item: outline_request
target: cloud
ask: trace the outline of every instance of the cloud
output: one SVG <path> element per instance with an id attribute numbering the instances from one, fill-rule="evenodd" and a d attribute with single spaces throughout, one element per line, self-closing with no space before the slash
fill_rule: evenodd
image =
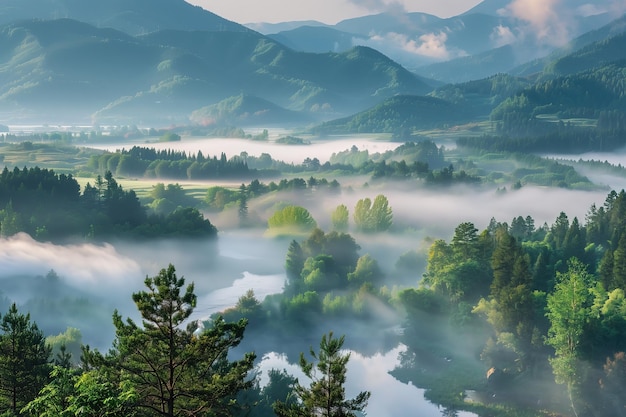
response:
<path id="1" fill-rule="evenodd" d="M 563 45 L 568 42 L 573 29 L 574 21 L 571 10 L 559 0 L 513 0 L 506 9 L 514 17 L 526 23 L 528 27 L 524 28 L 527 34 L 534 37 L 539 42 L 554 46 L 558 46 Z"/>
<path id="2" fill-rule="evenodd" d="M 365 45 L 376 49 L 387 55 L 394 56 L 401 56 L 404 58 L 403 62 L 413 62 L 417 57 L 420 64 L 430 63 L 434 61 L 442 61 L 459 57 L 468 56 L 466 52 L 457 48 L 448 48 L 446 44 L 448 38 L 445 32 L 423 34 L 417 38 L 413 38 L 406 34 L 393 32 L 389 32 L 384 34 L 376 34 L 371 36 L 365 42 L 361 39 L 353 39 L 354 45 Z"/>
<path id="3" fill-rule="evenodd" d="M 416 51 L 418 54 L 443 60 L 450 59 L 450 53 L 446 47 L 447 35 L 445 32 L 439 32 L 438 34 L 432 33 L 425 34 L 419 37 L 420 44 Z"/>
<path id="4" fill-rule="evenodd" d="M 510 27 L 501 25 L 498 25 L 492 32 L 490 36 L 493 46 L 497 48 L 506 45 L 512 44 L 517 42 L 518 40 L 517 36 L 514 34 Z"/>
<path id="5" fill-rule="evenodd" d="M 604 4 L 600 4 L 590 3 L 583 4 L 576 8 L 576 14 L 580 16 L 586 17 L 598 15 L 606 13 L 611 13 L 616 16 L 621 16 L 626 10 L 626 0 L 616 0 L 611 2 L 604 2 Z"/>
<path id="6" fill-rule="evenodd" d="M 52 269 L 56 272 L 71 285 L 85 290 L 98 292 L 103 291 L 115 291 L 127 286 L 130 281 L 137 278 L 136 282 L 140 283 L 142 275 L 139 265 L 133 260 L 118 253 L 113 246 L 86 244 L 63 246 L 35 241 L 28 234 L 21 233 L 11 237 L 0 239 L 0 270 L 6 273 L 44 275 Z"/>

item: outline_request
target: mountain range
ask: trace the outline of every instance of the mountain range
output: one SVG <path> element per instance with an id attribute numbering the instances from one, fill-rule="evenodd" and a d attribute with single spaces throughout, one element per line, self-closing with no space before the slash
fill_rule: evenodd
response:
<path id="1" fill-rule="evenodd" d="M 447 82 L 467 81 L 477 74 L 476 70 L 462 72 L 467 76 L 453 75 L 453 68 L 467 64 L 475 67 L 477 62 L 483 62 L 485 55 L 501 58 L 504 50 L 508 51 L 506 58 L 508 69 L 546 54 L 577 36 L 607 24 L 615 18 L 612 1 L 601 0 L 591 3 L 587 0 L 569 0 L 565 2 L 546 2 L 542 12 L 546 16 L 540 16 L 520 6 L 531 2 L 504 0 L 486 0 L 461 15 L 445 18 L 441 18 L 423 13 L 400 13 L 395 9 L 385 12 L 342 21 L 332 26 L 323 25 L 318 22 L 287 22 L 281 25 L 248 24 L 246 25 L 298 50 L 313 52 L 342 51 L 356 45 L 371 46 L 408 68 L 424 76 Z M 450 66 L 427 66 L 460 58 Z M 488 68 L 487 62 L 482 68 Z"/>
<path id="2" fill-rule="evenodd" d="M 280 25 L 240 25 L 180 0 L 4 0 L 0 8 L 0 123 L 8 125 L 26 123 L 88 123 L 162 125 L 193 123 L 223 125 L 311 124 L 326 122 L 318 132 L 359 130 L 387 131 L 416 129 L 486 119 L 506 100 L 514 100 L 524 88 L 530 91 L 560 77 L 571 77 L 601 66 L 620 65 L 619 59 L 626 59 L 624 35 L 626 16 L 615 20 L 604 10 L 606 0 L 595 2 L 593 12 L 583 0 L 567 2 L 573 11 L 567 16 L 576 31 L 565 28 L 569 36 L 562 46 L 545 42 L 539 48 L 540 34 L 520 40 L 534 23 L 523 19 L 507 0 L 486 0 L 462 15 L 445 19 L 422 13 L 384 13 L 343 21 L 331 27 L 317 22 L 286 22 Z M 417 57 L 424 51 L 445 61 L 425 66 L 403 65 L 393 47 Z M 494 48 L 494 33 L 506 35 L 506 29 L 519 39 Z M 541 57 L 518 64 L 529 48 Z M 270 36 L 258 33 L 255 29 L 289 29 Z M 553 82 L 554 89 L 563 88 L 563 83 Z M 446 85 L 442 81 L 453 80 L 456 84 Z M 604 71 L 604 77 L 617 71 Z M 537 106 L 546 105 L 538 98 Z"/>
<path id="3" fill-rule="evenodd" d="M 401 93 L 424 94 L 432 89 L 423 80 L 380 53 L 368 47 L 355 47 L 343 53 L 314 54 L 295 51 L 256 32 L 237 26 L 234 31 L 164 29 L 141 35 L 134 35 L 110 28 L 101 28 L 69 18 L 51 20 L 22 20 L 0 26 L 0 112 L 3 120 L 84 121 L 127 123 L 175 123 L 187 120 L 192 111 L 243 93 L 265 99 L 290 110 L 301 111 L 326 119 L 367 107 L 393 95 Z M 38 0 L 20 0 L 25 3 Z"/>

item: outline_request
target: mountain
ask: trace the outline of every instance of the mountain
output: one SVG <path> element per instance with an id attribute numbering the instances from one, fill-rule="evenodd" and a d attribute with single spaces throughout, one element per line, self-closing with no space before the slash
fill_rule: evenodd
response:
<path id="1" fill-rule="evenodd" d="M 486 0 L 461 15 L 443 19 L 429 14 L 415 12 L 407 13 L 398 11 L 382 13 L 344 20 L 333 26 L 306 25 L 307 29 L 297 22 L 276 27 L 271 37 L 297 50 L 308 52 L 332 51 L 341 52 L 355 45 L 369 46 L 376 49 L 407 68 L 424 76 L 447 82 L 467 81 L 491 75 L 503 70 L 510 70 L 517 66 L 546 55 L 573 38 L 609 23 L 614 17 L 612 0 L 598 0 L 592 3 L 587 0 L 572 0 L 557 2 L 547 2 L 542 16 L 523 8 L 526 3 L 512 0 Z M 451 76 L 459 65 L 469 67 L 461 71 L 466 76 Z M 450 62 L 450 65 L 432 66 L 444 62 Z M 498 67 L 490 71 L 491 63 Z"/>
<path id="2" fill-rule="evenodd" d="M 519 91 L 500 103 L 491 113 L 491 119 L 497 122 L 500 132 L 514 136 L 525 136 L 552 131 L 563 126 L 575 126 L 594 127 L 597 131 L 602 130 L 608 144 L 608 132 L 623 139 L 626 128 L 626 87 L 623 82 L 626 77 L 626 34 L 620 34 L 602 41 L 596 42 L 550 63 L 534 84 Z"/>
<path id="3" fill-rule="evenodd" d="M 561 58 L 565 57 L 573 52 L 590 45 L 596 42 L 605 40 L 616 35 L 626 32 L 626 14 L 597 29 L 586 33 L 574 39 L 566 45 L 558 49 L 546 56 L 529 62 L 512 69 L 510 73 L 515 75 L 526 76 L 536 74 L 544 70 L 544 68 Z"/>
<path id="4" fill-rule="evenodd" d="M 276 34 L 285 31 L 290 31 L 298 28 L 303 26 L 316 27 L 327 27 L 327 25 L 321 22 L 313 20 L 307 20 L 303 21 L 293 21 L 274 23 L 259 22 L 255 23 L 247 23 L 243 25 L 250 29 L 258 32 L 262 34 L 267 35 Z"/>
<path id="5" fill-rule="evenodd" d="M 361 35 L 353 34 L 325 26 L 302 26 L 288 31 L 284 31 L 271 35 L 267 36 L 295 50 L 315 53 L 348 51 L 356 44 L 363 43 L 367 38 Z"/>
<path id="6" fill-rule="evenodd" d="M 284 127 L 290 121 L 293 123 L 305 123 L 311 121 L 305 114 L 287 110 L 276 105 L 266 100 L 256 97 L 242 94 L 238 96 L 230 97 L 215 104 L 198 109 L 192 112 L 190 120 L 197 125 L 210 126 L 208 125 L 247 127 L 250 126 L 264 126 L 279 125 Z"/>
<path id="7" fill-rule="evenodd" d="M 510 45 L 505 45 L 479 54 L 458 58 L 443 62 L 421 67 L 415 70 L 420 74 L 426 77 L 444 82 L 453 83 L 461 83 L 473 80 L 480 80 L 499 73 L 507 73 L 512 70 L 513 63 L 516 63 L 515 49 Z"/>
<path id="8" fill-rule="evenodd" d="M 441 127 L 445 125 L 456 125 L 470 121 L 478 116 L 471 107 L 453 104 L 449 101 L 434 97 L 402 95 L 390 98 L 371 108 L 348 117 L 330 121 L 321 124 L 310 130 L 314 133 L 323 135 L 330 134 L 371 133 L 392 133 L 396 136 L 408 137 L 415 130 L 421 130 Z"/>
<path id="9" fill-rule="evenodd" d="M 0 25 L 22 20 L 30 20 L 34 19 L 51 20 L 65 18 L 85 22 L 97 27 L 104 27 L 113 28 L 134 35 L 167 29 L 184 30 L 249 31 L 245 27 L 220 17 L 200 7 L 192 5 L 183 0 L 25 0 L 3 0 L 0 4 Z"/>
<path id="10" fill-rule="evenodd" d="M 344 53 L 311 54 L 294 51 L 253 31 L 188 31 L 166 30 L 135 37 L 112 29 L 103 29 L 69 19 L 49 21 L 28 21 L 0 27 L 0 113 L 4 119 L 41 120 L 45 115 L 51 122 L 62 118 L 67 121 L 87 120 L 125 123 L 186 121 L 192 111 L 242 93 L 265 99 L 290 110 L 310 113 L 320 119 L 329 118 L 363 109 L 398 93 L 424 94 L 432 89 L 413 74 L 372 48 L 356 47 Z"/>

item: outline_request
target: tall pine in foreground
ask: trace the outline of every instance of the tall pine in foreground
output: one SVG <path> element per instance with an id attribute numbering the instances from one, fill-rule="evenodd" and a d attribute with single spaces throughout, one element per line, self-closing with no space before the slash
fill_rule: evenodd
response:
<path id="1" fill-rule="evenodd" d="M 46 345 L 43 333 L 35 323 L 31 322 L 29 314 L 24 315 L 19 313 L 15 303 L 13 303 L 8 312 L 2 318 L 0 325 L 1 332 L 0 337 L 0 413 L 7 412 L 18 415 L 23 406 L 35 398 L 48 381 L 50 369 L 49 359 L 51 351 L 50 347 Z"/>
<path id="2" fill-rule="evenodd" d="M 302 352 L 300 356 L 300 366 L 303 372 L 311 381 L 308 388 L 297 382 L 293 392 L 299 401 L 290 405 L 277 401 L 274 406 L 276 414 L 280 417 L 307 417 L 311 416 L 330 417 L 355 417 L 357 412 L 363 412 L 366 407 L 371 394 L 367 391 L 362 391 L 353 399 L 345 399 L 345 386 L 347 369 L 350 353 L 341 353 L 345 337 L 334 338 L 332 331 L 321 339 L 319 353 L 315 353 L 311 347 L 310 355 L 317 364 L 308 361 Z"/>
<path id="3" fill-rule="evenodd" d="M 196 304 L 193 284 L 187 286 L 183 293 L 184 278 L 177 278 L 173 264 L 166 269 L 162 269 L 157 276 L 144 280 L 147 290 L 133 294 L 133 299 L 142 317 L 142 327 L 130 320 L 123 321 L 121 316 L 116 312 L 113 317 L 116 333 L 113 349 L 108 358 L 113 368 L 119 371 L 120 379 L 131 383 L 136 390 L 139 398 L 138 406 L 149 416 L 167 416 L 222 415 L 233 405 L 232 401 L 239 391 L 252 385 L 248 375 L 256 355 L 247 352 L 241 360 L 230 361 L 227 357 L 229 350 L 241 342 L 247 322 L 243 319 L 235 323 L 227 323 L 221 318 L 216 319 L 210 328 L 194 333 L 197 327 L 194 321 L 185 328 L 181 328 L 184 322 L 190 317 Z"/>

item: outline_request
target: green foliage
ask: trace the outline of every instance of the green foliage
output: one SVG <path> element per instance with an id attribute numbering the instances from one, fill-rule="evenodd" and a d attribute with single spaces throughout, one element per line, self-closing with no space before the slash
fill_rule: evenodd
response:
<path id="1" fill-rule="evenodd" d="M 345 337 L 334 338 L 332 331 L 327 335 L 323 335 L 318 353 L 311 348 L 310 354 L 314 362 L 309 362 L 301 352 L 300 359 L 300 367 L 305 375 L 312 381 L 308 388 L 299 383 L 295 385 L 294 392 L 300 402 L 293 404 L 288 404 L 278 401 L 274 408 L 277 415 L 291 417 L 316 415 L 329 417 L 336 416 L 356 417 L 358 412 L 363 412 L 371 395 L 369 391 L 362 391 L 353 399 L 346 399 L 344 386 L 346 380 L 347 364 L 350 358 L 350 353 L 345 354 L 341 352 Z"/>
<path id="2" fill-rule="evenodd" d="M 8 235 L 22 231 L 41 239 L 62 239 L 72 236 L 81 236 L 98 239 L 116 234 L 118 235 L 151 237 L 169 235 L 194 235 L 215 236 L 215 228 L 196 210 L 187 208 L 175 211 L 165 216 L 147 216 L 134 191 L 126 191 L 117 182 L 110 171 L 105 172 L 104 177 L 98 176 L 93 186 L 87 182 L 82 194 L 76 180 L 70 175 L 61 174 L 57 175 L 52 171 L 36 168 L 9 171 L 6 167 L 0 175 L 0 207 L 5 206 L 0 212 L 1 233 Z M 153 191 L 156 196 L 165 195 L 175 199 L 179 203 L 183 201 L 182 190 L 177 184 L 166 188 L 157 186 Z"/>
<path id="3" fill-rule="evenodd" d="M 317 224 L 309 212 L 303 207 L 293 205 L 289 205 L 275 212 L 268 220 L 268 227 L 271 232 L 280 235 L 287 235 L 307 233 L 313 230 L 317 225 Z"/>
<path id="4" fill-rule="evenodd" d="M 424 96 L 398 95 L 384 101 L 369 109 L 352 116 L 324 123 L 312 129 L 313 133 L 320 134 L 375 133 L 394 133 L 404 140 L 409 139 L 414 130 L 422 130 L 467 122 L 475 116 L 467 107 L 459 106 L 439 98 Z"/>
<path id="5" fill-rule="evenodd" d="M 162 215 L 166 215 L 174 211 L 180 207 L 193 207 L 198 204 L 193 197 L 188 196 L 182 187 L 178 183 L 174 184 L 169 184 L 166 186 L 162 183 L 158 183 L 152 187 L 152 189 L 148 195 L 154 200 L 147 206 L 157 214 Z"/>
<path id="6" fill-rule="evenodd" d="M 208 204 L 210 208 L 220 211 L 224 209 L 228 205 L 234 203 L 238 198 L 238 194 L 235 190 L 219 186 L 208 187 L 204 201 Z"/>
<path id="7" fill-rule="evenodd" d="M 369 198 L 361 199 L 357 202 L 354 211 L 354 219 L 355 225 L 359 231 L 367 233 L 378 233 L 386 231 L 390 228 L 393 222 L 392 219 L 393 217 L 392 210 L 387 199 L 384 195 L 380 194 L 375 197 L 373 204 Z"/>
<path id="8" fill-rule="evenodd" d="M 282 108 L 266 100 L 249 95 L 243 94 L 227 98 L 215 104 L 192 111 L 190 118 L 194 123 L 205 126 L 209 125 L 226 126 L 256 126 L 264 124 L 269 124 L 278 123 L 285 120 L 305 120 L 305 118 L 297 113 Z M 261 136 L 257 140 L 263 140 Z"/>
<path id="9" fill-rule="evenodd" d="M 341 204 L 332 212 L 331 219 L 333 230 L 340 232 L 347 232 L 349 224 L 349 211 L 346 205 Z"/>
<path id="10" fill-rule="evenodd" d="M 145 280 L 147 290 L 133 294 L 133 299 L 142 317 L 142 327 L 137 326 L 130 318 L 124 322 L 116 311 L 113 318 L 117 335 L 107 361 L 117 370 L 121 370 L 120 379 L 129 382 L 137 391 L 139 406 L 165 416 L 174 416 L 182 413 L 215 412 L 226 409 L 237 392 L 250 386 L 247 376 L 253 365 L 255 354 L 245 354 L 241 360 L 229 361 L 227 353 L 241 342 L 246 324 L 244 319 L 234 323 L 227 323 L 221 318 L 216 319 L 209 328 L 194 334 L 195 327 L 191 325 L 181 330 L 181 326 L 192 313 L 197 301 L 193 284 L 187 286 L 182 293 L 185 278 L 178 278 L 172 265 L 166 269 L 162 269 L 157 276 Z"/>
<path id="11" fill-rule="evenodd" d="M 172 131 L 168 131 L 161 136 L 159 138 L 159 142 L 174 142 L 179 141 L 181 140 L 181 136 Z"/>
<path id="12" fill-rule="evenodd" d="M 372 284 L 379 282 L 382 278 L 383 274 L 376 260 L 371 255 L 367 254 L 358 259 L 355 270 L 352 272 L 348 273 L 347 278 L 350 285 L 357 287 L 367 283 Z"/>
<path id="13" fill-rule="evenodd" d="M 37 397 L 38 393 L 45 385 L 49 379 L 50 366 L 49 362 L 51 350 L 46 344 L 43 334 L 36 324 L 30 321 L 30 314 L 20 314 L 14 302 L 7 313 L 3 315 L 0 324 L 0 372 L 0 412 L 8 411 L 17 414 L 24 406 Z"/>
<path id="14" fill-rule="evenodd" d="M 59 334 L 54 336 L 50 336 L 46 337 L 46 343 L 51 349 L 51 354 L 55 356 L 62 352 L 62 350 L 68 353 L 75 364 L 80 360 L 82 341 L 82 333 L 78 328 L 68 327 L 65 332 Z"/>
<path id="15" fill-rule="evenodd" d="M 546 342 L 555 349 L 555 357 L 550 359 L 556 382 L 567 386 L 573 410 L 575 414 L 579 401 L 575 399 L 583 383 L 585 376 L 585 367 L 581 353 L 581 344 L 586 324 L 590 315 L 591 295 L 589 289 L 592 277 L 588 273 L 585 266 L 579 261 L 574 259 L 569 263 L 567 272 L 561 274 L 557 273 L 557 282 L 554 293 L 548 295 L 547 304 L 547 316 L 551 324 Z"/>
<path id="16" fill-rule="evenodd" d="M 117 386 L 97 371 L 89 371 L 81 374 L 75 369 L 65 368 L 56 365 L 51 373 L 51 381 L 42 389 L 37 398 L 32 401 L 22 410 L 24 414 L 42 417 L 71 417 L 79 415 L 90 417 L 106 416 L 115 417 L 130 417 L 138 415 L 135 407 L 137 400 L 137 393 L 129 384 L 124 382 Z"/>

